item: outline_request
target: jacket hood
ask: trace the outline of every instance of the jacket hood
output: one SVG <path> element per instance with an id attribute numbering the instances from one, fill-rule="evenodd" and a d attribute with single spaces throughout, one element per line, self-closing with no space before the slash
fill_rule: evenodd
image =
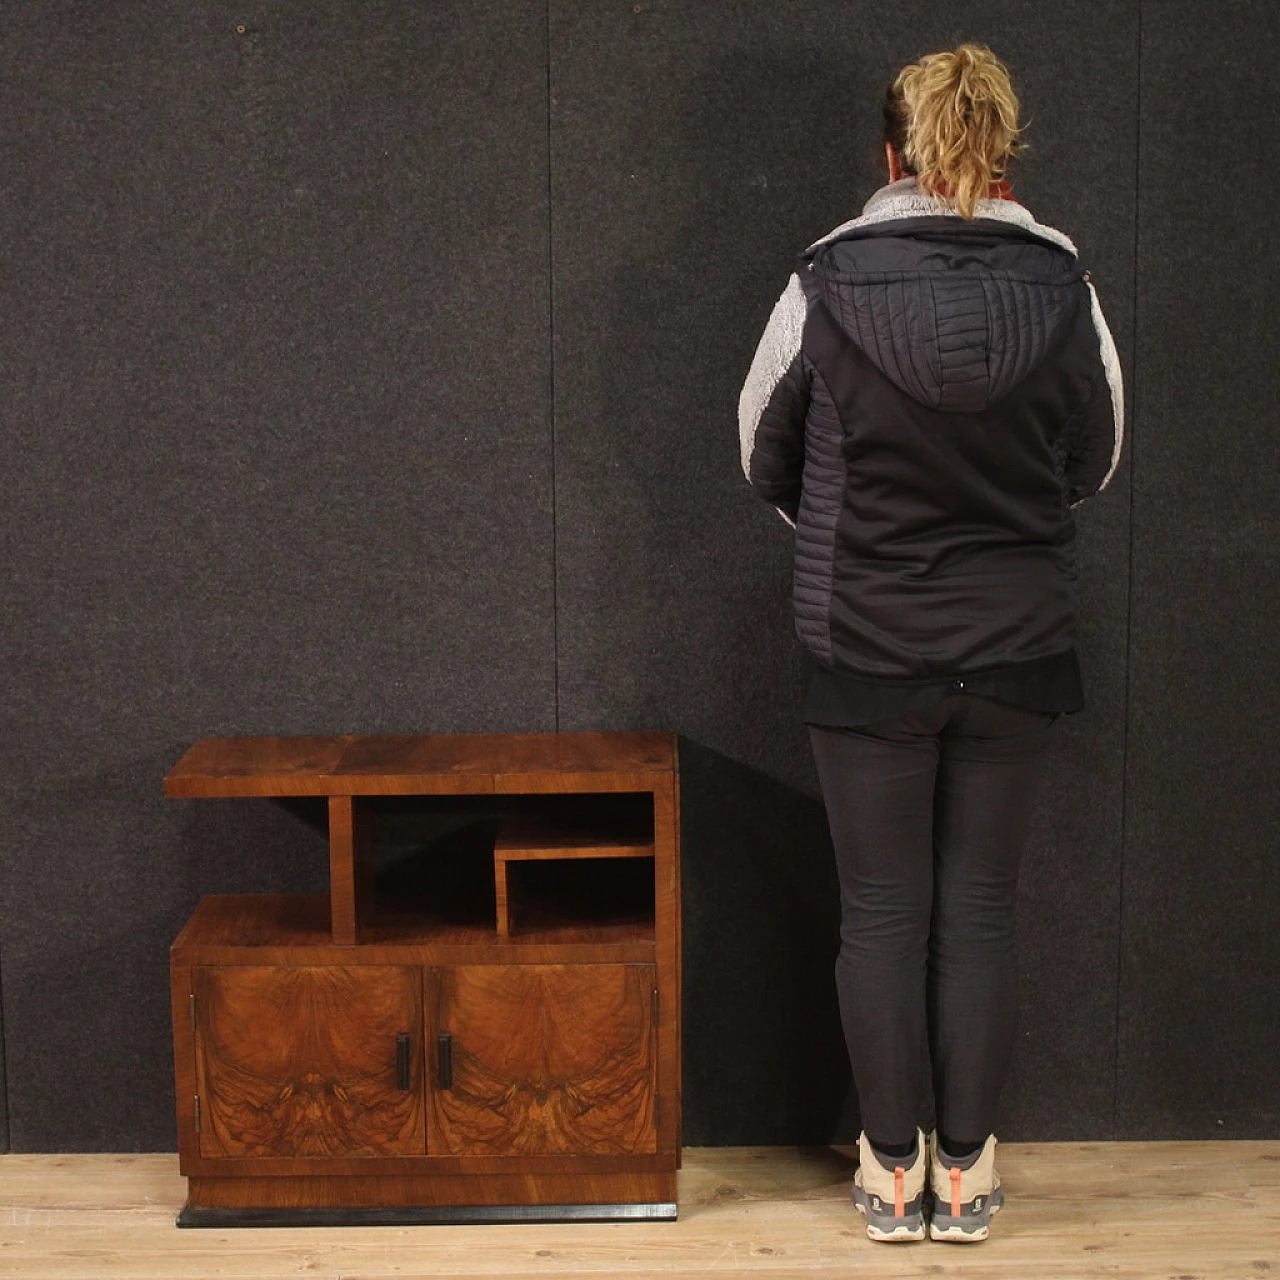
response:
<path id="1" fill-rule="evenodd" d="M 881 187 L 868 201 L 862 216 L 842 225 L 809 247 L 801 257 L 807 292 L 815 293 L 850 340 L 901 390 L 931 409 L 960 413 L 979 412 L 997 403 L 1044 360 L 1068 325 L 1083 296 L 1081 270 L 1074 244 L 1062 233 L 1036 222 L 1024 207 L 1009 199 L 980 200 L 972 222 L 920 191 L 913 177 Z"/>

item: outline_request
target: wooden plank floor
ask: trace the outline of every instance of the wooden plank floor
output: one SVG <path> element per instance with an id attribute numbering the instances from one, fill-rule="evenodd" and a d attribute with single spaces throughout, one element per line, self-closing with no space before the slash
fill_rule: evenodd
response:
<path id="1" fill-rule="evenodd" d="M 796 1277 L 980 1277 L 984 1280 L 1104 1277 L 1126 1280 L 1256 1280 L 1271 1273 L 1280 1280 L 1280 1141 L 1190 1143 L 1000 1144 L 997 1163 L 1008 1198 L 986 1242 L 970 1246 L 930 1242 L 895 1245 L 870 1242 L 848 1197 L 853 1165 L 846 1148 L 689 1148 L 679 1175 L 680 1218 L 677 1222 L 302 1229 L 177 1230 L 172 1222 L 185 1194 L 174 1155 L 0 1156 L 0 1275 L 69 1280 L 128 1277 L 343 1280 L 456 1276 L 562 1278 L 606 1271 L 613 1280 L 646 1277 L 686 1280 L 696 1275 L 756 1273 L 774 1280 Z"/>

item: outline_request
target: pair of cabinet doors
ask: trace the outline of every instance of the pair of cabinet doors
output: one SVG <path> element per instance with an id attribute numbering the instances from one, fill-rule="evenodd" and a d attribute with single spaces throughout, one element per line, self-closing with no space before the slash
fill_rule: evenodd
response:
<path id="1" fill-rule="evenodd" d="M 654 964 L 476 964 L 456 966 L 193 967 L 192 973 L 200 1155 L 204 1157 L 372 1157 L 654 1153 L 656 984 Z"/>

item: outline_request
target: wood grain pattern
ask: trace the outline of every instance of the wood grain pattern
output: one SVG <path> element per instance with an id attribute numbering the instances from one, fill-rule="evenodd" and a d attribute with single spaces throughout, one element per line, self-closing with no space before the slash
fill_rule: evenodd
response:
<path id="1" fill-rule="evenodd" d="M 494 857 L 501 859 L 552 857 L 653 856 L 653 820 L 637 820 L 629 814 L 625 820 L 610 822 L 607 817 L 592 815 L 576 816 L 572 812 L 553 816 L 531 815 L 511 818 L 503 822 L 494 840 Z"/>
<path id="2" fill-rule="evenodd" d="M 174 1071 L 177 1130 L 179 1150 L 186 1159 L 198 1153 L 199 1136 L 195 1126 L 195 1115 L 199 1085 L 196 1070 L 193 976 L 191 966 L 175 961 L 171 966 L 171 1004 L 173 1027 Z"/>
<path id="3" fill-rule="evenodd" d="M 313 1231 L 177 1231 L 173 1223 L 187 1190 L 173 1154 L 0 1155 L 0 1273 L 30 1280 L 212 1280 L 295 1280 L 302 1276 L 363 1280 L 433 1276 L 518 1280 L 605 1274 L 611 1280 L 684 1280 L 755 1275 L 776 1280 L 846 1280 L 860 1276 L 972 1280 L 1142 1280 L 1193 1275 L 1199 1280 L 1264 1280 L 1280 1271 L 1280 1141 L 1149 1142 L 1000 1144 L 997 1160 L 1008 1198 L 986 1242 L 975 1246 L 888 1246 L 868 1240 L 849 1196 L 854 1160 L 829 1147 L 690 1147 L 678 1177 L 679 1220 L 667 1223 L 528 1225 L 405 1230 L 378 1228 Z M 216 1201 L 249 1205 L 275 1193 L 285 1205 L 309 1189 L 273 1180 L 199 1180 L 191 1186 Z M 353 1179 L 377 1203 L 427 1203 L 434 1177 L 403 1183 Z M 677 1199 L 659 1185 L 627 1181 L 601 1198 L 615 1201 Z M 353 1188 L 334 1178 L 309 1192 L 324 1203 L 351 1201 Z M 554 1201 L 589 1203 L 578 1185 L 556 1185 Z M 452 1203 L 460 1188 L 450 1180 L 439 1192 Z M 518 1175 L 500 1195 L 516 1203 Z"/>
<path id="4" fill-rule="evenodd" d="M 675 1201 L 676 1193 L 675 1172 L 649 1172 L 542 1173 L 534 1180 L 526 1174 L 432 1174 L 428 1177 L 332 1177 L 249 1179 L 192 1178 L 188 1203 L 194 1207 L 348 1206 L 604 1203 Z"/>
<path id="5" fill-rule="evenodd" d="M 344 752 L 354 740 L 354 736 L 292 736 L 288 737 L 202 738 L 189 749 L 166 777 L 166 795 L 199 794 L 198 790 L 183 790 L 187 785 L 194 786 L 202 779 L 223 778 L 257 779 L 273 777 L 281 779 L 329 776 L 338 768 Z"/>
<path id="6" fill-rule="evenodd" d="M 281 1177 L 332 1177 L 385 1176 L 408 1177 L 518 1175 L 537 1183 L 546 1175 L 572 1174 L 585 1176 L 606 1173 L 657 1173 L 677 1168 L 674 1152 L 658 1152 L 631 1154 L 583 1155 L 579 1154 L 457 1155 L 430 1153 L 407 1156 L 393 1156 L 205 1157 L 197 1155 L 182 1158 L 182 1173 L 192 1177 L 264 1179 L 273 1181 Z"/>
<path id="7" fill-rule="evenodd" d="M 652 922 L 580 924 L 526 931 L 504 942 L 493 925 L 458 924 L 427 919 L 413 912 L 402 917 L 388 911 L 367 930 L 361 946 L 337 948 L 330 937 L 329 895 L 260 895 L 210 895 L 203 899 L 170 949 L 173 964 L 238 965 L 396 965 L 549 962 L 653 962 L 655 951 Z"/>
<path id="8" fill-rule="evenodd" d="M 330 879 L 331 888 L 330 901 L 332 938 L 335 945 L 350 946 L 360 942 L 372 920 L 374 909 L 374 892 L 369 814 L 366 800 L 351 796 L 331 796 L 329 802 Z"/>
<path id="9" fill-rule="evenodd" d="M 204 738 L 193 745 L 165 777 L 165 792 L 172 797 L 482 794 L 496 792 L 553 792 L 642 791 L 651 788 L 655 776 L 674 770 L 675 738 L 671 733 L 617 733 L 473 735 L 379 735 L 324 738 Z"/>
<path id="10" fill-rule="evenodd" d="M 202 1156 L 397 1156 L 424 1152 L 421 1058 L 421 1011 L 417 970 L 411 968 L 327 966 L 326 967 L 202 967 L 193 970 L 196 1005 L 196 1057 L 202 1121 L 199 1149 Z M 396 1079 L 396 1038 L 407 1033 L 413 1046 L 409 1089 L 400 1089 Z"/>
<path id="11" fill-rule="evenodd" d="M 655 973 L 651 965 L 479 965 L 424 970 L 424 1012 L 432 1071 L 428 1099 L 428 1147 L 432 1152 L 457 1154 L 622 1153 L 657 1151 L 653 1109 L 655 1050 L 652 1012 Z M 441 1088 L 435 1069 L 435 1036 L 448 1031 L 453 1037 L 453 1087 Z"/>
<path id="12" fill-rule="evenodd" d="M 169 795 L 329 796 L 332 893 L 325 895 L 219 895 L 203 900 L 171 949 L 182 1169 L 192 1177 L 193 1205 L 252 1207 L 400 1203 L 445 1204 L 655 1203 L 674 1199 L 673 1171 L 680 1166 L 679 811 L 676 736 L 661 734 L 475 735 L 201 740 L 166 779 Z M 507 868 L 511 937 L 486 912 L 459 911 L 446 883 L 372 908 L 370 835 L 376 796 L 444 796 L 444 811 L 502 814 L 509 824 L 496 841 L 493 875 Z M 432 1084 L 440 1029 L 456 1036 L 453 1085 Z M 413 1035 L 413 1089 L 395 1089 L 395 1036 Z M 198 1033 L 183 1027 L 185 992 L 197 993 Z"/>
<path id="13" fill-rule="evenodd" d="M 500 939 L 509 940 L 511 933 L 511 907 L 509 893 L 510 886 L 506 859 L 499 857 L 495 849 L 494 872 L 495 884 L 496 931 Z"/>
<path id="14" fill-rule="evenodd" d="M 655 879 L 654 920 L 659 997 L 657 1036 L 658 1049 L 657 1082 L 659 1108 L 658 1137 L 660 1149 L 675 1151 L 678 1164 L 682 1147 L 682 1092 L 681 1023 L 682 997 L 681 836 L 678 773 L 663 780 L 654 789 Z"/>

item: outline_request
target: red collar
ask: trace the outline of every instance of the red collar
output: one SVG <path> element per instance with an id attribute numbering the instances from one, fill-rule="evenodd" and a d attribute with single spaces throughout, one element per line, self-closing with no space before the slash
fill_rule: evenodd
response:
<path id="1" fill-rule="evenodd" d="M 1002 178 L 991 183 L 987 189 L 986 198 L 991 199 L 1003 199 L 1018 203 L 1013 194 L 1011 185 L 1007 179 Z M 952 196 L 952 190 L 948 184 L 938 184 L 937 193 L 945 198 Z"/>

